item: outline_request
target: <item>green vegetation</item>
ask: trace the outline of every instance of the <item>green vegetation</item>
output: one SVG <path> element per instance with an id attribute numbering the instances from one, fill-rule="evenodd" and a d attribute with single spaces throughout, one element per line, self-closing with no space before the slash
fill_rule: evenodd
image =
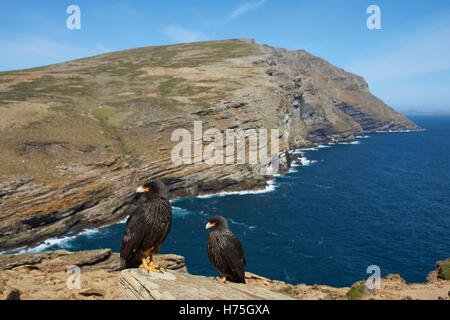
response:
<path id="1" fill-rule="evenodd" d="M 438 277 L 439 278 L 445 280 L 450 280 L 450 260 L 447 261 L 439 263 L 438 270 L 439 268 Z"/>
<path id="2" fill-rule="evenodd" d="M 298 296 L 299 294 L 299 292 L 293 289 L 295 288 L 292 287 L 286 287 L 282 289 L 281 288 L 281 292 L 283 292 L 289 295 L 294 296 Z"/>
<path id="3" fill-rule="evenodd" d="M 203 86 L 193 86 L 188 83 L 185 79 L 177 77 L 171 77 L 166 80 L 160 83 L 157 89 L 161 96 L 190 96 L 208 92 L 213 87 Z"/>
<path id="4" fill-rule="evenodd" d="M 353 285 L 347 294 L 347 298 L 351 300 L 359 300 L 361 297 L 365 289 L 366 283 L 365 281 L 359 281 Z"/>
<path id="5" fill-rule="evenodd" d="M 107 144 L 110 152 L 138 157 L 161 145 L 166 137 L 158 132 L 158 140 L 154 136 L 163 121 L 171 118 L 184 117 L 210 107 L 229 97 L 232 92 L 241 87 L 248 74 L 244 72 L 231 77 L 226 72 L 220 76 L 208 70 L 208 64 L 220 63 L 227 59 L 242 57 L 258 53 L 258 48 L 244 41 L 228 40 L 131 49 L 71 61 L 64 63 L 17 71 L 0 72 L 0 106 L 2 110 L 0 145 L 5 151 L 0 157 L 0 176 L 13 174 L 46 177 L 56 172 L 52 169 L 59 164 L 77 160 L 91 163 L 97 161 L 105 155 L 103 146 Z M 191 73 L 187 70 L 176 70 L 185 67 L 203 67 Z M 23 147 L 31 143 L 42 147 Z M 56 140 L 60 145 L 48 143 Z"/>
<path id="6" fill-rule="evenodd" d="M 26 81 L 18 83 L 10 87 L 16 92 L 34 92 L 42 94 L 57 94 L 65 96 L 74 96 L 87 95 L 91 94 L 92 87 L 86 84 L 81 77 L 77 76 L 71 76 L 67 78 L 60 78 L 52 76 L 43 76 L 30 81 Z"/>
<path id="7" fill-rule="evenodd" d="M 176 91 L 178 86 L 185 81 L 183 78 L 171 77 L 169 79 L 163 82 L 158 86 L 158 90 L 162 96 L 166 96 L 173 95 L 173 92 Z"/>

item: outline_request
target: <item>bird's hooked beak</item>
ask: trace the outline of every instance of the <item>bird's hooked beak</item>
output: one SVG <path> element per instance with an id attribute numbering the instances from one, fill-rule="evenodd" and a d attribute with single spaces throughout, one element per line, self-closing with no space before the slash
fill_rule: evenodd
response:
<path id="1" fill-rule="evenodd" d="M 212 223 L 208 222 L 206 225 L 205 229 L 209 229 L 214 227 L 216 224 L 217 223 Z"/>
<path id="2" fill-rule="evenodd" d="M 142 186 L 141 186 L 137 188 L 136 193 L 143 193 L 151 191 L 149 190 L 151 189 L 147 187 L 145 188 Z"/>

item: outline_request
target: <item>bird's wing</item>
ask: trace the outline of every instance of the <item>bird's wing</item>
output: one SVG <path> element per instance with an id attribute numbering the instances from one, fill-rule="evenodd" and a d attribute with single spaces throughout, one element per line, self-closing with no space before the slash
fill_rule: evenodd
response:
<path id="1" fill-rule="evenodd" d="M 122 239 L 120 257 L 125 260 L 129 260 L 130 254 L 133 254 L 140 246 L 143 241 L 145 233 L 145 214 L 144 210 L 140 207 L 136 207 L 127 220 L 124 235 Z"/>
<path id="2" fill-rule="evenodd" d="M 233 273 L 235 275 L 239 277 L 243 277 L 245 272 L 244 267 L 246 263 L 244 256 L 243 248 L 240 241 L 230 232 L 225 235 L 227 239 L 225 249 L 225 259 L 228 266 Z"/>
<path id="3" fill-rule="evenodd" d="M 160 202 L 148 203 L 148 208 L 146 209 L 145 228 L 145 233 L 142 244 L 146 248 L 154 247 L 154 253 L 158 252 L 160 246 L 166 238 L 168 234 L 171 227 L 172 213 L 171 207 L 169 202 L 165 203 Z"/>

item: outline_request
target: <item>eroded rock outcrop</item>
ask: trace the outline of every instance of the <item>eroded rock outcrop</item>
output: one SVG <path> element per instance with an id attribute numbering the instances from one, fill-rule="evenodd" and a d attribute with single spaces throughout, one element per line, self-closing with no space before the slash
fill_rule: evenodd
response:
<path id="1" fill-rule="evenodd" d="M 118 253 L 113 253 L 109 248 L 99 250 L 89 250 L 74 252 L 63 250 L 13 255 L 0 255 L 0 296 L 4 299 L 8 298 L 33 299 L 112 299 L 121 299 L 118 284 L 120 259 Z M 172 254 L 161 254 L 154 257 L 155 262 L 167 269 L 182 273 L 187 271 L 184 257 Z M 74 272 L 74 267 L 79 268 L 80 284 L 79 288 L 67 284 Z"/>
<path id="2" fill-rule="evenodd" d="M 323 300 L 372 299 L 417 299 L 426 300 L 449 299 L 450 280 L 441 279 L 440 274 L 445 261 L 438 262 L 435 271 L 430 272 L 426 283 L 408 284 L 398 275 L 388 275 L 381 279 L 381 289 L 369 290 L 356 284 L 351 287 L 336 288 L 324 285 L 291 284 L 281 281 L 269 279 L 246 271 L 246 284 L 219 283 L 214 278 L 188 274 L 184 257 L 172 254 L 155 255 L 155 262 L 170 271 L 162 274 L 150 273 L 137 269 L 119 270 L 119 254 L 108 249 L 73 252 L 63 250 L 13 255 L 0 255 L 0 299 L 69 299 L 73 300 L 88 299 L 182 299 L 290 299 Z M 80 269 L 80 287 L 74 287 L 71 279 L 75 265 Z"/>
<path id="3" fill-rule="evenodd" d="M 283 293 L 268 290 L 260 287 L 244 284 L 230 283 L 232 282 L 221 283 L 210 277 L 196 276 L 185 273 L 180 273 L 169 271 L 163 273 L 147 272 L 140 269 L 130 269 L 121 271 L 120 282 L 120 291 L 125 299 L 150 300 L 290 300 L 293 298 Z"/>

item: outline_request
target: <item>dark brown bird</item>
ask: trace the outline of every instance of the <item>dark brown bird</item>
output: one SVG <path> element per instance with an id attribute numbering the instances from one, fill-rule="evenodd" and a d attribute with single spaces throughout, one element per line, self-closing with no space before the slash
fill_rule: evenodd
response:
<path id="1" fill-rule="evenodd" d="M 164 270 L 153 263 L 152 256 L 159 252 L 160 247 L 166 238 L 170 230 L 172 221 L 172 209 L 169 200 L 168 188 L 161 181 L 154 181 L 145 184 L 136 190 L 135 202 L 130 207 L 130 213 L 126 223 L 124 235 L 122 239 L 120 256 L 122 269 L 139 267 L 147 271 L 152 271 L 159 272 Z M 146 261 L 147 257 L 151 258 L 148 265 Z"/>
<path id="2" fill-rule="evenodd" d="M 208 236 L 208 244 L 207 248 L 209 260 L 224 278 L 215 278 L 219 281 L 224 282 L 227 280 L 239 283 L 245 283 L 245 268 L 246 262 L 244 256 L 243 248 L 240 242 L 229 229 L 228 224 L 225 218 L 221 216 L 214 216 L 207 222 L 206 229 L 211 229 L 211 230 Z"/>

